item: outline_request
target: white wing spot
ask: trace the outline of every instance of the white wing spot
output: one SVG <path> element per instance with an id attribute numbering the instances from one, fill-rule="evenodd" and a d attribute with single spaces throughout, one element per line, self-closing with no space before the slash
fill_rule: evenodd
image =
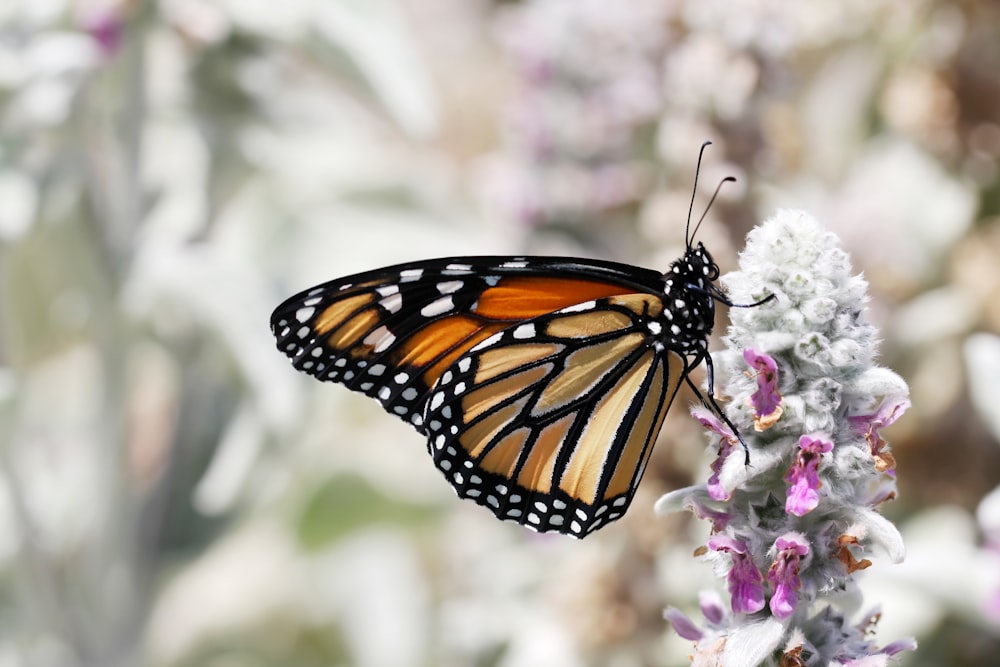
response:
<path id="1" fill-rule="evenodd" d="M 554 515 L 550 517 L 550 524 L 554 526 L 561 526 L 564 522 L 564 517 L 561 515 Z"/>
<path id="2" fill-rule="evenodd" d="M 528 264 L 526 261 L 508 261 L 501 264 L 501 268 L 508 268 L 513 269 L 522 268 L 526 268 Z"/>
<path id="3" fill-rule="evenodd" d="M 465 264 L 459 264 L 450 264 L 446 266 L 446 270 L 453 271 L 471 271 L 472 268 L 471 265 Z"/>
<path id="4" fill-rule="evenodd" d="M 396 293 L 379 300 L 379 304 L 386 310 L 392 314 L 398 313 L 402 306 L 402 294 Z"/>
<path id="5" fill-rule="evenodd" d="M 316 297 L 305 300 L 302 305 L 308 307 L 317 305 L 321 301 L 321 297 Z M 706 271 L 707 273 L 707 268 Z"/>
<path id="6" fill-rule="evenodd" d="M 590 310 L 595 308 L 597 304 L 595 300 L 591 300 L 585 302 L 566 307 L 561 310 L 561 312 L 580 312 Z"/>
<path id="7" fill-rule="evenodd" d="M 535 329 L 534 324 L 530 323 L 519 325 L 513 332 L 513 337 L 517 339 L 529 339 L 535 337 Z"/>
<path id="8" fill-rule="evenodd" d="M 660 334 L 662 330 L 662 325 L 657 321 L 651 321 L 647 323 L 647 327 L 650 332 L 654 334 Z"/>
<path id="9" fill-rule="evenodd" d="M 409 380 L 409 374 L 404 372 L 399 372 L 394 377 L 394 381 L 398 384 L 403 384 Z"/>
<path id="10" fill-rule="evenodd" d="M 373 346 L 374 352 L 378 353 L 384 351 L 394 343 L 396 339 L 395 335 L 390 332 L 387 327 L 383 325 L 373 330 L 363 339 L 363 344 Z"/>
<path id="11" fill-rule="evenodd" d="M 432 317 L 446 313 L 450 311 L 454 308 L 453 298 L 450 295 L 439 298 L 423 307 L 420 312 L 425 317 Z"/>
<path id="12" fill-rule="evenodd" d="M 527 515 L 527 521 L 534 524 L 540 524 L 540 519 L 536 513 L 532 512 Z"/>
<path id="13" fill-rule="evenodd" d="M 448 281 L 436 284 L 437 290 L 442 294 L 451 294 L 461 289 L 464 283 L 458 279 L 453 281 Z"/>
<path id="14" fill-rule="evenodd" d="M 305 338 L 310 332 L 310 328 L 307 326 L 302 326 L 297 332 L 297 338 Z"/>
<path id="15" fill-rule="evenodd" d="M 486 339 L 474 346 L 471 351 L 475 352 L 489 347 L 495 344 L 500 341 L 503 337 L 503 332 L 499 332 L 492 335 Z"/>
<path id="16" fill-rule="evenodd" d="M 434 394 L 429 405 L 429 410 L 437 410 L 442 404 L 444 400 L 445 396 L 443 392 L 439 392 Z M 439 426 L 435 428 L 434 424 L 439 422 L 433 421 L 431 423 L 433 428 L 436 430 Z"/>
<path id="17" fill-rule="evenodd" d="M 460 372 L 464 373 L 468 372 L 471 366 L 471 357 L 464 357 L 458 361 L 458 368 Z"/>
<path id="18" fill-rule="evenodd" d="M 423 269 L 406 269 L 400 272 L 400 282 L 404 283 L 417 281 L 422 277 Z"/>
<path id="19" fill-rule="evenodd" d="M 398 285 L 390 284 L 391 285 L 386 285 L 376 288 L 376 292 L 382 296 L 387 297 L 398 293 L 399 289 Z"/>
<path id="20" fill-rule="evenodd" d="M 379 389 L 378 395 L 380 399 L 384 400 L 388 400 L 391 395 L 391 390 L 387 387 L 384 386 Z"/>
<path id="21" fill-rule="evenodd" d="M 305 307 L 297 310 L 295 316 L 297 321 L 301 323 L 306 321 L 311 318 L 315 311 L 315 307 Z"/>
<path id="22" fill-rule="evenodd" d="M 401 395 L 404 400 L 409 401 L 413 401 L 417 397 L 418 393 L 417 389 L 410 387 L 403 391 Z"/>
<path id="23" fill-rule="evenodd" d="M 386 366 L 383 364 L 375 364 L 370 367 L 367 372 L 371 375 L 376 376 L 381 376 L 384 372 L 386 370 Z"/>
<path id="24" fill-rule="evenodd" d="M 320 357 L 323 353 L 323 349 L 320 347 L 315 347 L 311 352 L 311 356 L 316 357 Z"/>
<path id="25" fill-rule="evenodd" d="M 455 385 L 454 390 L 454 395 L 458 395 L 465 391 L 466 387 L 466 382 L 460 382 Z"/>

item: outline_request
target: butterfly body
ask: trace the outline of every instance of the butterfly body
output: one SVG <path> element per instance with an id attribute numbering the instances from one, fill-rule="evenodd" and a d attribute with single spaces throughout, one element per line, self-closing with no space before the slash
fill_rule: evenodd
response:
<path id="1" fill-rule="evenodd" d="M 384 268 L 329 282 L 292 297 L 276 309 L 270 322 L 280 350 L 303 372 L 366 394 L 424 435 L 435 464 L 461 497 L 472 499 L 498 516 L 540 531 L 556 531 L 580 537 L 621 516 L 632 499 L 664 417 L 680 385 L 692 368 L 708 358 L 707 340 L 713 326 L 718 268 L 701 243 L 691 247 L 663 273 L 614 262 L 554 257 L 467 257 L 438 259 Z"/>

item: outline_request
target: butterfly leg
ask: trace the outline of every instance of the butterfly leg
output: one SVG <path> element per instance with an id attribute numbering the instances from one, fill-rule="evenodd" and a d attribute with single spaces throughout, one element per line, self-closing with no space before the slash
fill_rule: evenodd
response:
<path id="1" fill-rule="evenodd" d="M 689 373 L 685 373 L 684 379 L 705 407 L 713 412 L 728 426 L 739 441 L 745 452 L 745 465 L 750 466 L 750 455 L 748 446 L 742 437 L 739 430 L 728 417 L 716 401 L 714 393 L 714 367 L 710 355 L 705 355 L 705 361 L 707 369 L 707 399 L 690 379 Z"/>

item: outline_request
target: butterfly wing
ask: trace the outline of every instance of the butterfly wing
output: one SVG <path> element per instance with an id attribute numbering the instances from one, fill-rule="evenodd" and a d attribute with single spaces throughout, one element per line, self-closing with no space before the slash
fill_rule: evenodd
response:
<path id="1" fill-rule="evenodd" d="M 461 497 L 471 498 L 501 518 L 514 520 L 540 531 L 557 531 L 580 537 L 621 516 L 631 501 L 665 415 L 688 368 L 685 359 L 658 344 L 653 334 L 664 305 L 658 296 L 642 293 L 609 296 L 563 309 L 502 330 L 474 345 L 445 371 L 430 392 L 425 418 L 429 449 L 435 461 Z"/>
<path id="2" fill-rule="evenodd" d="M 397 265 L 335 280 L 305 291 L 288 299 L 273 312 L 270 324 L 280 350 L 290 358 L 295 367 L 319 379 L 341 383 L 378 400 L 384 409 L 424 432 L 424 412 L 429 392 L 443 373 L 473 346 L 516 324 L 573 305 L 615 295 L 657 291 L 663 280 L 657 272 L 612 262 L 552 257 L 461 257 Z"/>

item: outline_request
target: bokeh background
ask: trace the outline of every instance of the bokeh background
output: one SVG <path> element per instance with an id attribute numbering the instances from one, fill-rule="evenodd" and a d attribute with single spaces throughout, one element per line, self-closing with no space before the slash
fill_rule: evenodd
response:
<path id="1" fill-rule="evenodd" d="M 583 541 L 531 534 L 455 497 L 426 456 L 420 437 L 364 398 L 297 374 L 273 347 L 267 316 L 285 296 L 315 283 L 384 264 L 448 254 L 550 253 L 600 257 L 663 268 L 679 254 L 698 145 L 711 138 L 701 190 L 734 174 L 699 233 L 725 270 L 732 269 L 745 233 L 779 207 L 806 209 L 836 232 L 871 285 L 870 319 L 882 329 L 881 360 L 909 380 L 914 407 L 888 432 L 898 463 L 899 498 L 885 507 L 908 541 L 908 560 L 895 567 L 877 553 L 863 577 L 868 603 L 881 605 L 880 643 L 913 634 L 922 646 L 903 665 L 998 665 L 1000 620 L 1000 6 L 992 1 L 860 0 L 787 3 L 776 0 L 524 0 L 3 0 L 0 4 L 0 666 L 206 667 L 686 665 L 689 646 L 661 618 L 665 604 L 695 610 L 698 590 L 725 586 L 692 552 L 705 538 L 705 526 L 687 516 L 655 517 L 651 506 L 660 493 L 707 477 L 708 443 L 681 406 L 674 409 L 628 517 Z"/>

